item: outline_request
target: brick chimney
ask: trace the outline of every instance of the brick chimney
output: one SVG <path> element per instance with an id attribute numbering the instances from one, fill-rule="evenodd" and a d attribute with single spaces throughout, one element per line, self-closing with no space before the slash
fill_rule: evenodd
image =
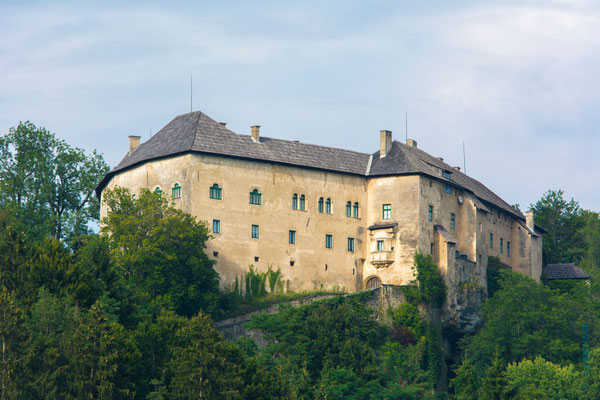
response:
<path id="1" fill-rule="evenodd" d="M 139 146 L 141 137 L 140 136 L 130 135 L 129 138 L 129 154 Z"/>
<path id="2" fill-rule="evenodd" d="M 408 146 L 417 148 L 417 141 L 412 139 L 407 139 L 407 144 Z"/>
<path id="3" fill-rule="evenodd" d="M 392 132 L 387 130 L 380 130 L 380 158 L 384 157 L 388 154 L 391 149 L 392 145 Z"/>
<path id="4" fill-rule="evenodd" d="M 256 125 L 252 126 L 251 127 L 251 133 L 252 139 L 255 143 L 259 143 L 260 141 L 260 126 Z"/>
<path id="5" fill-rule="evenodd" d="M 531 230 L 535 232 L 534 218 L 534 214 L 533 210 L 530 210 L 526 212 L 526 224 Z"/>

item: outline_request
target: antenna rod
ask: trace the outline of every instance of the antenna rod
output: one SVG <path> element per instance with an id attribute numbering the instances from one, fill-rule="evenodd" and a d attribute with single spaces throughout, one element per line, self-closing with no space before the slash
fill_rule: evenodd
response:
<path id="1" fill-rule="evenodd" d="M 192 91 L 193 86 L 192 75 L 190 75 L 190 112 L 194 111 L 193 110 L 192 106 L 193 98 L 193 89 Z"/>
<path id="2" fill-rule="evenodd" d="M 463 139 L 463 167 L 465 175 L 467 173 L 466 166 L 466 162 L 465 147 L 465 143 Z"/>
<path id="3" fill-rule="evenodd" d="M 405 118 L 405 142 L 406 144 L 408 140 L 407 125 L 407 113 L 406 111 Z"/>

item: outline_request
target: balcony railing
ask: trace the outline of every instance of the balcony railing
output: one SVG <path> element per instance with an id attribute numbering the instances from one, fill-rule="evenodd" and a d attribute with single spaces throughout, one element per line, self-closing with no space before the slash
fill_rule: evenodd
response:
<path id="1" fill-rule="evenodd" d="M 389 251 L 379 251 L 371 253 L 371 263 L 376 266 L 385 266 L 391 264 L 394 260 L 394 256 L 393 252 Z"/>

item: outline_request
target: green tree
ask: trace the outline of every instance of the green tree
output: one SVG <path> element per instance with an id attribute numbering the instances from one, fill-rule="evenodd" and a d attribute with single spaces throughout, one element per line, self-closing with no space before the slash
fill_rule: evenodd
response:
<path id="1" fill-rule="evenodd" d="M 99 220 L 99 203 L 93 194 L 96 185 L 109 169 L 102 157 L 94 151 L 89 156 L 81 149 L 72 147 L 44 128 L 38 128 L 28 121 L 9 130 L 8 134 L 0 138 L 0 207 L 11 209 L 23 222 L 29 233 L 38 238 L 50 235 L 58 239 L 66 239 L 70 241 L 80 235 L 88 232 L 87 222 Z"/>
<path id="2" fill-rule="evenodd" d="M 196 221 L 194 217 L 170 205 L 165 196 L 143 189 L 135 201 L 127 189 L 117 188 L 113 191 L 107 190 L 103 192 L 103 199 L 110 210 L 107 217 L 103 219 L 102 232 L 106 234 L 107 239 L 118 266 L 122 269 L 131 286 L 140 288 L 149 300 L 160 307 L 165 307 L 185 316 L 192 316 L 201 310 L 210 314 L 214 313 L 219 296 L 219 284 L 218 275 L 213 267 L 214 261 L 210 260 L 204 252 L 209 235 L 206 223 Z"/>
<path id="3" fill-rule="evenodd" d="M 541 226 L 548 232 L 543 235 L 543 256 L 545 264 L 573 262 L 577 263 L 585 255 L 585 243 L 580 229 L 583 227 L 582 212 L 578 203 L 573 199 L 566 201 L 563 190 L 548 190 L 540 200 L 529 206 L 534 212 L 536 224 Z"/>
<path id="4" fill-rule="evenodd" d="M 421 300 L 427 304 L 438 308 L 442 306 L 446 297 L 446 289 L 444 281 L 440 271 L 430 254 L 425 255 L 421 252 L 417 251 L 414 256 L 414 267 L 416 270 L 416 279 L 419 285 L 419 290 L 421 294 Z"/>
<path id="5" fill-rule="evenodd" d="M 0 399 L 7 399 L 16 398 L 21 389 L 17 383 L 19 374 L 22 364 L 24 354 L 24 350 L 27 346 L 27 338 L 24 319 L 22 310 L 16 303 L 14 299 L 5 288 L 0 288 Z"/>

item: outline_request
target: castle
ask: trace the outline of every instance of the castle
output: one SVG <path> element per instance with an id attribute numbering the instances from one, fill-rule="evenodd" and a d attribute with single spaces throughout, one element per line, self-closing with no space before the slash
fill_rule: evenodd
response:
<path id="1" fill-rule="evenodd" d="M 103 190 L 119 186 L 128 188 L 134 195 L 144 188 L 171 196 L 176 206 L 209 224 L 214 238 L 207 243 L 207 254 L 214 259 L 223 285 L 229 285 L 246 272 L 251 264 L 260 270 L 266 270 L 269 265 L 280 269 L 291 290 L 339 287 L 351 292 L 386 284 L 404 285 L 415 279 L 412 267 L 415 251 L 431 254 L 444 275 L 447 284 L 455 287 L 465 280 L 485 288 L 487 256 L 496 256 L 507 266 L 539 281 L 542 269 L 542 238 L 536 231 L 532 213 L 523 215 L 482 184 L 453 167 L 419 149 L 415 140 L 393 141 L 391 131 L 380 131 L 380 150 L 370 154 L 260 136 L 260 126 L 252 126 L 250 135 L 238 135 L 201 112 L 191 112 L 176 117 L 142 145 L 139 136 L 129 136 L 129 152 L 117 166 L 105 176 L 97 188 L 100 197 Z M 102 204 L 101 217 L 107 216 L 106 204 Z"/>

